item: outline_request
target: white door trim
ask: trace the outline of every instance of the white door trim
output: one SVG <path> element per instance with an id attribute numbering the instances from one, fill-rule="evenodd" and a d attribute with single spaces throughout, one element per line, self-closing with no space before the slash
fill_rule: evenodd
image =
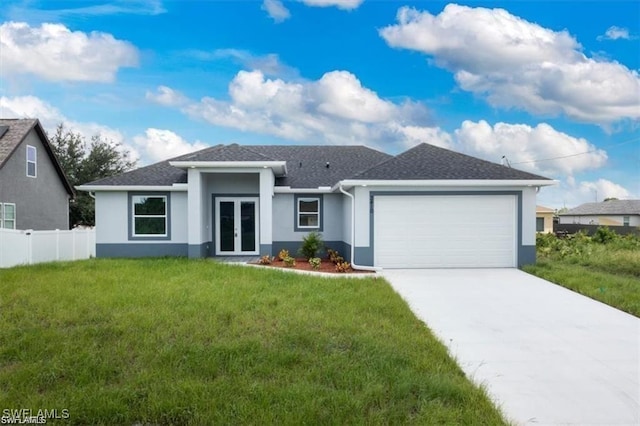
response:
<path id="1" fill-rule="evenodd" d="M 259 254 L 259 249 L 260 245 L 259 240 L 260 231 L 259 226 L 259 214 L 260 210 L 259 205 L 259 197 L 215 197 L 215 251 L 216 255 L 250 255 Z M 234 222 L 235 228 L 234 247 L 235 251 L 221 251 L 220 242 L 221 235 L 220 228 L 220 202 L 234 202 Z M 254 250 L 248 251 L 242 251 L 241 210 L 241 202 L 253 202 L 255 207 L 255 245 Z"/>

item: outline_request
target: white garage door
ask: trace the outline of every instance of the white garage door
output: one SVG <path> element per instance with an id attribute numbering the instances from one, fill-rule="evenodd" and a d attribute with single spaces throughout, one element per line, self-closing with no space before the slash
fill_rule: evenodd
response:
<path id="1" fill-rule="evenodd" d="M 417 196 L 378 196 L 374 197 L 374 265 L 386 268 L 436 268 L 459 267 L 516 267 L 516 198 L 512 195 Z"/>

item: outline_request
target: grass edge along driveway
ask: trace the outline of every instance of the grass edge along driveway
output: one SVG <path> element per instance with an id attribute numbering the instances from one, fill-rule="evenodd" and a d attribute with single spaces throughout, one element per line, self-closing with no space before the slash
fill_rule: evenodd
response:
<path id="1" fill-rule="evenodd" d="M 208 260 L 166 259 L 132 260 L 93 259 L 88 261 L 39 265 L 0 270 L 0 407 L 68 410 L 70 424 L 469 424 L 505 424 L 500 413 L 482 390 L 471 383 L 423 323 L 416 319 L 406 304 L 383 279 L 329 279 L 222 264 Z"/>

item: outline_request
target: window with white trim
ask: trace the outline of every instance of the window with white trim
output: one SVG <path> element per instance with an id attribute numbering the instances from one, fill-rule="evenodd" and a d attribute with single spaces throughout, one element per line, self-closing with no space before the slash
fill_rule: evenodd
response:
<path id="1" fill-rule="evenodd" d="M 133 231 L 132 233 L 134 237 L 158 237 L 167 236 L 167 196 L 161 195 L 134 195 L 132 198 L 132 215 Z"/>
<path id="2" fill-rule="evenodd" d="M 0 203 L 0 228 L 11 229 L 16 229 L 16 205 L 13 203 Z"/>
<path id="3" fill-rule="evenodd" d="M 623 216 L 623 226 L 630 226 L 630 216 Z"/>
<path id="4" fill-rule="evenodd" d="M 37 176 L 37 151 L 36 147 L 27 144 L 26 149 L 26 176 L 36 178 Z"/>
<path id="5" fill-rule="evenodd" d="M 320 226 L 320 198 L 298 198 L 297 201 L 297 224 L 298 228 L 309 229 L 318 229 Z"/>

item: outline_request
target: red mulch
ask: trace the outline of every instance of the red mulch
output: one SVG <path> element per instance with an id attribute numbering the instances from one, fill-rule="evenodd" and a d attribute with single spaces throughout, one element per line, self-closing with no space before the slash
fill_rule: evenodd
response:
<path id="1" fill-rule="evenodd" d="M 341 274 L 366 273 L 372 273 L 372 271 L 353 270 L 353 269 L 345 273 L 337 272 L 336 273 L 335 266 L 332 262 L 327 259 L 322 259 L 322 261 L 319 269 L 314 270 L 305 258 L 295 258 L 296 262 L 295 266 L 291 267 L 285 266 L 284 262 L 276 258 L 270 265 L 262 265 L 272 267 L 288 269 L 292 269 L 309 271 L 331 273 Z M 257 262 L 251 262 L 255 264 L 260 264 Z"/>

